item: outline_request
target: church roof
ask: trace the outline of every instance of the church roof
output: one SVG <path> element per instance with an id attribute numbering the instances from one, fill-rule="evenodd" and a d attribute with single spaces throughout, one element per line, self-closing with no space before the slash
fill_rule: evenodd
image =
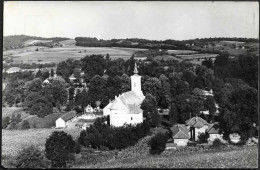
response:
<path id="1" fill-rule="evenodd" d="M 141 110 L 139 105 L 142 103 L 142 99 L 136 93 L 132 91 L 130 91 L 128 92 L 122 93 L 118 98 L 117 96 L 115 100 L 112 104 L 110 108 L 112 110 L 128 110 L 130 114 L 136 114 L 141 112 L 143 110 Z M 110 103 L 108 106 L 109 107 Z"/>

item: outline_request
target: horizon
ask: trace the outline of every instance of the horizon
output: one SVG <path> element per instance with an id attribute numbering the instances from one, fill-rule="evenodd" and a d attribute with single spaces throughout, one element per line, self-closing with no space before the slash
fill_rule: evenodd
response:
<path id="1" fill-rule="evenodd" d="M 181 41 L 205 38 L 236 38 L 252 38 L 259 39 L 259 14 L 257 2 L 192 2 L 149 1 L 144 1 L 140 2 L 134 1 L 131 2 L 127 1 L 120 2 L 114 1 L 107 2 L 103 1 L 98 2 L 94 1 L 79 1 L 75 2 L 69 1 L 38 1 L 34 2 L 30 1 L 12 1 L 8 2 L 4 1 L 4 36 L 19 35 L 24 35 L 51 38 L 52 37 L 64 37 L 72 39 L 76 37 L 94 37 L 105 40 L 116 39 L 129 39 L 133 38 L 162 41 L 170 39 L 171 40 Z"/>
<path id="2" fill-rule="evenodd" d="M 241 39 L 239 38 L 251 39 L 255 39 L 259 40 L 259 38 L 255 38 L 241 37 L 212 37 L 200 38 L 196 38 L 184 40 L 167 39 L 160 40 L 156 40 L 144 38 L 130 38 L 126 37 L 128 38 L 119 38 L 122 39 L 143 39 L 151 41 L 164 41 L 168 40 L 181 41 L 186 41 L 198 39 L 203 39 L 218 38 L 234 38 Z M 13 36 L 25 36 L 36 37 L 49 39 L 54 38 L 68 38 L 72 40 L 75 40 L 76 36 L 75 38 L 63 37 L 55 37 L 57 36 L 51 37 L 43 37 L 39 36 L 29 35 L 19 34 L 21 35 L 10 35 L 4 36 L 2 37 Z M 100 39 L 96 37 L 89 37 L 79 36 L 77 37 L 88 38 L 97 38 L 99 40 L 109 40 L 116 39 L 118 38 L 104 39 L 100 38 L 102 39 Z"/>

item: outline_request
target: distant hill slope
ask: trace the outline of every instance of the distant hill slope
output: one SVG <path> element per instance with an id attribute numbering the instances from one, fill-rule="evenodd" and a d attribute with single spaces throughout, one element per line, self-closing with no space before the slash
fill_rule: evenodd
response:
<path id="1" fill-rule="evenodd" d="M 69 40 L 69 38 L 58 37 L 48 38 L 39 37 L 23 35 L 14 35 L 10 36 L 4 36 L 3 39 L 3 50 L 6 50 L 11 49 L 24 47 L 28 45 L 30 45 L 34 43 L 38 43 L 53 42 L 53 43 L 66 40 Z"/>

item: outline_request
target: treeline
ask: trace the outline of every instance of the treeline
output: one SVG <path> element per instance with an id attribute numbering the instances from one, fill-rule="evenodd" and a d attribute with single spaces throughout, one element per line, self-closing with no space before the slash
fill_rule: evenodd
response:
<path id="1" fill-rule="evenodd" d="M 40 68 L 38 69 L 49 67 L 55 67 L 56 65 L 56 63 L 45 63 L 41 64 L 37 63 L 28 64 L 24 63 L 11 63 L 9 64 L 3 64 L 3 68 L 8 69 L 12 67 L 18 67 L 22 69 L 35 69 Z"/>
<path id="2" fill-rule="evenodd" d="M 197 38 L 197 39 L 184 40 L 185 43 L 193 44 L 198 45 L 196 44 L 206 43 L 214 41 L 233 41 L 246 42 L 250 42 L 259 43 L 259 39 L 251 38 L 240 38 L 232 37 L 234 38 L 222 37 L 215 38 L 217 37 L 213 38 L 199 38 L 201 39 Z"/>
<path id="3" fill-rule="evenodd" d="M 103 39 L 98 40 L 97 38 L 85 37 L 77 37 L 75 38 L 76 42 L 76 46 L 95 47 L 118 47 L 137 48 L 144 48 L 148 49 L 152 48 L 162 49 L 179 49 L 181 50 L 188 49 L 182 41 L 168 40 L 163 41 L 149 40 L 133 38 L 134 39 L 120 39 L 102 40 Z"/>
<path id="4" fill-rule="evenodd" d="M 42 40 L 52 40 L 54 42 L 62 41 L 64 40 L 68 40 L 69 38 L 58 37 L 48 38 L 38 37 L 34 36 L 20 35 L 12 35 L 10 36 L 4 36 L 3 39 L 3 50 L 6 50 L 11 49 L 24 47 L 24 42 L 31 39 Z"/>

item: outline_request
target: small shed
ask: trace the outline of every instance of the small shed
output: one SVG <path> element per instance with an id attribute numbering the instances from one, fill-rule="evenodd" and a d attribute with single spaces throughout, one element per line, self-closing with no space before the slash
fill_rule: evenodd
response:
<path id="1" fill-rule="evenodd" d="M 187 128 L 185 125 L 186 124 L 178 124 L 174 126 L 171 129 L 172 133 L 173 143 L 177 145 L 178 146 L 186 146 L 190 138 L 188 129 Z"/>
<path id="2" fill-rule="evenodd" d="M 65 114 L 64 115 L 57 119 L 55 123 L 56 123 L 56 128 L 64 128 L 68 126 L 68 123 L 74 121 L 77 115 L 75 111 L 70 111 L 72 112 L 69 112 Z"/>

